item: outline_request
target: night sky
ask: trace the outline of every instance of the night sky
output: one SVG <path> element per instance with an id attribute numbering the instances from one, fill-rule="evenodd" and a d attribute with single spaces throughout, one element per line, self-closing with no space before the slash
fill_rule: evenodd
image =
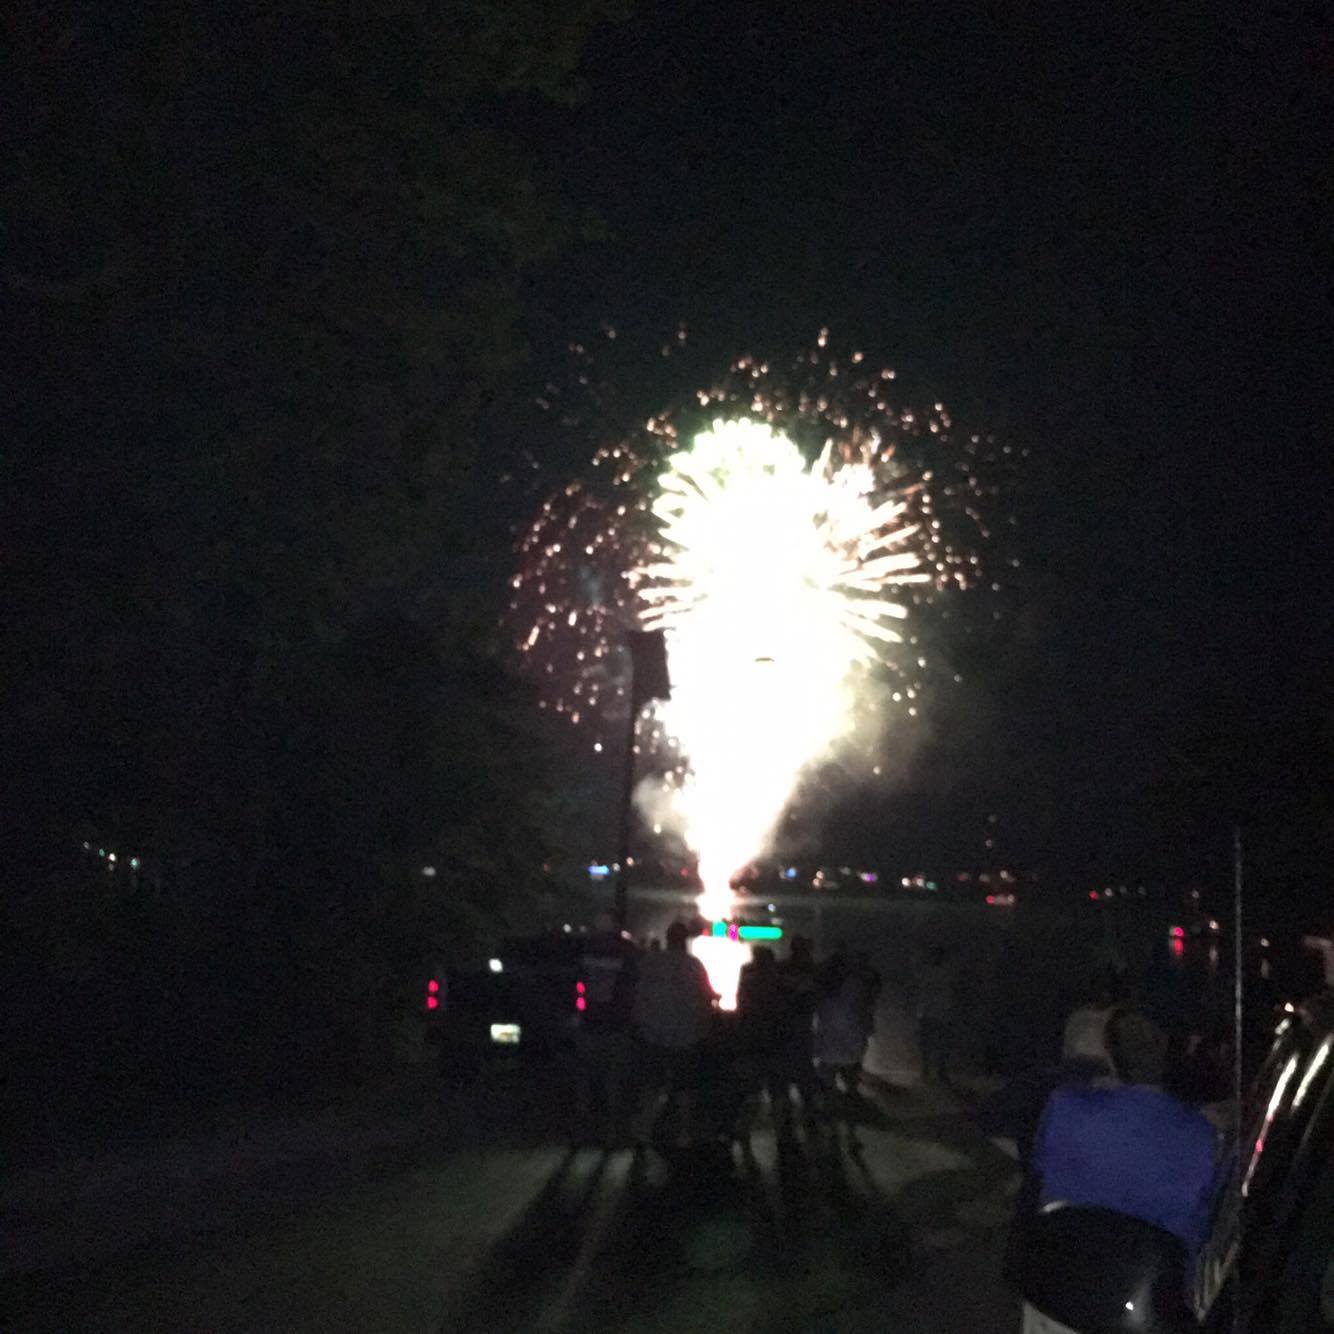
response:
<path id="1" fill-rule="evenodd" d="M 484 582 L 501 605 L 511 537 L 532 497 L 496 485 L 544 381 L 607 321 L 619 330 L 615 374 L 635 415 L 689 392 L 745 351 L 778 361 L 811 344 L 819 329 L 898 370 L 901 391 L 1029 453 L 1001 507 L 1017 519 L 999 610 L 962 600 L 954 631 L 929 647 L 964 683 L 930 699 L 926 724 L 883 788 L 831 791 L 823 853 L 904 868 L 999 860 L 1060 876 L 1222 877 L 1233 819 L 1248 827 L 1259 879 L 1286 894 L 1326 882 L 1331 846 L 1329 615 L 1322 570 L 1330 533 L 1329 485 L 1334 24 L 1327 5 L 810 3 L 644 1 L 596 25 L 579 61 L 580 97 L 551 101 L 534 43 L 583 38 L 546 7 L 408 4 L 375 12 L 255 3 L 231 26 L 211 6 L 147 12 L 90 5 L 76 23 L 30 3 L 10 54 L 20 124 L 0 291 L 10 302 L 19 467 L 6 529 L 27 627 L 5 639 L 28 767 L 52 776 L 45 817 L 64 839 L 72 810 L 166 841 L 210 803 L 220 842 L 243 844 L 253 798 L 241 790 L 289 741 L 279 724 L 313 678 L 341 691 L 319 649 L 375 616 L 416 614 Z M 432 486 L 463 473 L 484 409 L 499 445 L 470 473 L 479 499 L 434 517 Z M 587 466 L 587 447 L 540 431 L 527 437 L 552 484 Z M 571 244 L 545 218 L 549 186 L 590 226 Z M 683 322 L 689 354 L 667 366 L 654 351 Z M 511 312 L 524 328 L 528 357 L 513 376 Z M 431 181 L 419 215 L 400 202 Z"/>
<path id="2" fill-rule="evenodd" d="M 965 696 L 940 707 L 901 790 L 845 800 L 829 826 L 830 848 L 902 859 L 977 855 L 985 815 L 999 815 L 998 853 L 1055 870 L 1151 877 L 1212 873 L 1233 816 L 1284 806 L 1272 775 L 1301 803 L 1327 770 L 1329 606 L 1316 576 L 1328 539 L 1331 31 L 1317 7 L 1167 6 L 644 4 L 629 22 L 601 29 L 585 60 L 586 100 L 530 129 L 568 191 L 602 215 L 609 237 L 570 256 L 531 291 L 539 340 L 584 335 L 603 319 L 647 340 L 685 321 L 694 346 L 722 363 L 740 349 L 775 355 L 808 343 L 821 325 L 900 368 L 900 381 L 1032 451 L 1012 499 L 1023 566 L 1005 597 L 1006 614 L 971 654 Z"/>

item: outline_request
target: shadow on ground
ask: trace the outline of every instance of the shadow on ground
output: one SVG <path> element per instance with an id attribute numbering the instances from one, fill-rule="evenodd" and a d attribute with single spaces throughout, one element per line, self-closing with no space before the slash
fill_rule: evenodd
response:
<path id="1" fill-rule="evenodd" d="M 719 1325 L 762 1331 L 870 1328 L 873 1324 L 850 1323 L 849 1310 L 873 1310 L 879 1298 L 909 1278 L 921 1256 L 914 1238 L 915 1214 L 937 1231 L 958 1201 L 977 1195 L 977 1174 L 967 1168 L 915 1177 L 910 1193 L 891 1199 L 867 1161 L 906 1142 L 887 1133 L 897 1128 L 874 1099 L 858 1099 L 852 1127 L 806 1126 L 801 1134 L 777 1138 L 766 1129 L 746 1144 L 702 1147 L 666 1158 L 651 1150 L 569 1152 L 519 1220 L 452 1297 L 440 1330 L 702 1329 Z"/>

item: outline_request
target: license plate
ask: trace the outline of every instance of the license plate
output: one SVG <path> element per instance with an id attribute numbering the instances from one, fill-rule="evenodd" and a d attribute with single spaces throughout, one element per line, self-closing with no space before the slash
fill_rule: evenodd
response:
<path id="1" fill-rule="evenodd" d="M 496 1023 L 490 1025 L 490 1038 L 492 1043 L 504 1045 L 514 1045 L 519 1044 L 521 1037 L 521 1025 L 511 1023 Z"/>

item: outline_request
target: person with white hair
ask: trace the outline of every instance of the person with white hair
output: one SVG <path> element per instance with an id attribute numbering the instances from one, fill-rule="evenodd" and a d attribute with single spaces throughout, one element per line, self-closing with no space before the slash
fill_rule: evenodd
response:
<path id="1" fill-rule="evenodd" d="M 1039 1213 L 1066 1206 L 1109 1210 L 1147 1223 L 1174 1237 L 1192 1258 L 1205 1238 L 1216 1170 L 1214 1129 L 1201 1113 L 1164 1091 L 1168 1036 L 1144 1014 L 1123 1010 L 1108 1017 L 1104 1035 L 1112 1073 L 1085 1086 L 1059 1087 L 1049 1098 L 1033 1149 L 1032 1178 Z M 1075 1334 L 1062 1324 L 1025 1302 L 1023 1334 Z"/>

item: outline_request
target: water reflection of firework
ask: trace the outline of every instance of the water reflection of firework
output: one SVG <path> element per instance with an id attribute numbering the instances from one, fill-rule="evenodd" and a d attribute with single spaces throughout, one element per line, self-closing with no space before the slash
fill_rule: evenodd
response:
<path id="1" fill-rule="evenodd" d="M 918 640 L 922 613 L 936 592 L 970 583 L 976 570 L 975 538 L 986 533 L 981 506 L 992 486 L 980 478 L 991 444 L 973 435 L 958 439 L 943 404 L 921 414 L 890 402 L 893 371 L 867 369 L 860 353 L 840 362 L 821 336 L 820 345 L 781 374 L 753 358 L 740 358 L 719 385 L 594 455 L 594 474 L 551 497 L 521 543 L 521 564 L 512 581 L 515 639 L 549 706 L 585 727 L 596 750 L 626 719 L 629 669 L 620 640 L 629 626 L 660 626 L 667 632 L 673 694 L 641 735 L 665 776 L 651 799 L 658 823 L 672 822 L 699 858 L 711 910 L 725 907 L 728 876 L 763 851 L 803 772 L 862 726 L 884 705 L 915 714 L 926 660 Z"/>

